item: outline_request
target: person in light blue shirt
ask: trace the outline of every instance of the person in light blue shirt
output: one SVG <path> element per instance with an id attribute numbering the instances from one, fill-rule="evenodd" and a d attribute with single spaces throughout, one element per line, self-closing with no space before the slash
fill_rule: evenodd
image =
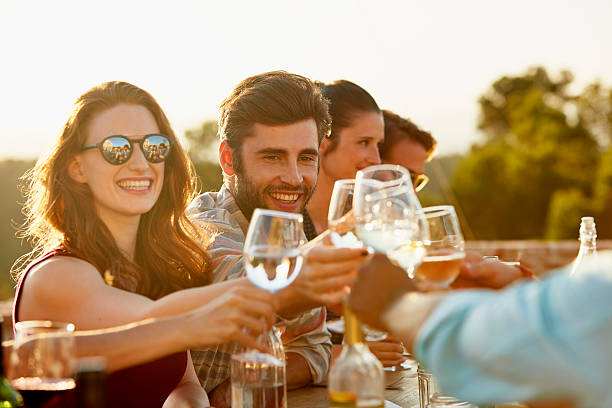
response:
<path id="1" fill-rule="evenodd" d="M 500 291 L 468 290 L 428 294 L 418 293 L 404 271 L 394 266 L 383 256 L 374 256 L 370 263 L 361 268 L 348 304 L 365 323 L 384 329 L 399 337 L 420 362 L 433 372 L 444 393 L 478 404 L 488 404 L 513 400 L 527 401 L 553 399 L 570 400 L 582 407 L 612 407 L 612 260 L 612 252 L 603 252 L 596 258 L 585 260 L 580 275 L 569 276 L 569 268 L 558 270 L 541 281 L 523 281 Z"/>

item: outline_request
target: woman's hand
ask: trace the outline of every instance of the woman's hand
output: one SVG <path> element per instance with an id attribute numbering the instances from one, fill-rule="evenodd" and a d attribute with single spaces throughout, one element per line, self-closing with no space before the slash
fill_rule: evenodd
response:
<path id="1" fill-rule="evenodd" d="M 294 288 L 303 296 L 318 304 L 334 305 L 340 303 L 348 292 L 350 286 L 356 278 L 357 270 L 367 259 L 368 253 L 366 249 L 342 248 L 337 248 L 329 245 L 319 244 L 306 251 L 303 269 L 294 283 Z"/>
<path id="2" fill-rule="evenodd" d="M 519 267 L 508 265 L 496 260 L 484 259 L 476 253 L 470 252 L 466 252 L 465 260 L 460 269 L 460 273 L 456 280 L 450 286 L 455 289 L 480 288 L 500 289 L 517 281 L 525 277 L 522 271 Z"/>
<path id="3" fill-rule="evenodd" d="M 378 341 L 370 341 L 366 342 L 370 350 L 378 359 L 384 367 L 389 367 L 396 366 L 404 362 L 405 358 L 403 355 L 403 348 L 400 342 L 396 339 L 388 335 L 385 339 Z"/>
<path id="4" fill-rule="evenodd" d="M 267 351 L 265 346 L 257 342 L 258 336 L 267 330 L 275 323 L 276 307 L 273 296 L 269 292 L 253 287 L 237 287 L 232 289 L 205 305 L 199 308 L 187 313 L 186 331 L 179 335 L 186 336 L 189 348 L 204 348 L 233 341 L 237 341 L 248 348 L 253 348 L 263 351 Z"/>

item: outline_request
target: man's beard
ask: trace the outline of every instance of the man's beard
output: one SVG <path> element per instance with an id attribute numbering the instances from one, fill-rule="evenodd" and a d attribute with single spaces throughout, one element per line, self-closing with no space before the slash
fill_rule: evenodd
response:
<path id="1" fill-rule="evenodd" d="M 234 175 L 234 187 L 232 193 L 238 206 L 247 220 L 250 221 L 253 213 L 256 208 L 267 208 L 266 198 L 271 193 L 279 191 L 286 192 L 297 192 L 302 194 L 305 198 L 299 211 L 301 213 L 311 197 L 314 191 L 315 185 L 311 188 L 304 184 L 297 186 L 290 186 L 285 184 L 275 185 L 269 185 L 258 191 L 256 186 L 251 180 L 244 171 Z"/>

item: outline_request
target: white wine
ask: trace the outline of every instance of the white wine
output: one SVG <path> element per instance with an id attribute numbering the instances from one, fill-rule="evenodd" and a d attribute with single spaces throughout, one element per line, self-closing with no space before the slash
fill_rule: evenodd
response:
<path id="1" fill-rule="evenodd" d="M 367 245 L 376 251 L 387 255 L 389 259 L 412 274 L 414 266 L 419 264 L 426 251 L 420 241 L 413 240 L 415 235 L 413 229 L 403 228 L 387 229 L 389 228 L 372 228 L 372 224 L 363 226 L 358 225 L 357 230 L 359 238 Z"/>
<path id="2" fill-rule="evenodd" d="M 354 232 L 353 226 L 346 223 L 340 222 L 329 222 L 329 228 L 331 232 L 330 239 L 333 245 L 338 248 L 362 248 L 363 246 L 362 242 L 358 239 Z"/>
<path id="3" fill-rule="evenodd" d="M 328 392 L 329 406 L 331 408 L 384 408 L 384 401 L 382 404 L 379 399 L 375 398 L 371 400 L 363 399 L 358 402 L 356 393 L 346 392 Z"/>
<path id="4" fill-rule="evenodd" d="M 266 247 L 254 246 L 245 254 L 245 267 L 247 275 L 250 281 L 262 289 L 274 292 L 285 287 L 293 281 L 301 269 L 303 261 L 303 257 L 300 249 L 294 248 L 289 249 L 274 247 Z"/>
<path id="5" fill-rule="evenodd" d="M 370 223 L 363 225 L 360 224 L 356 225 L 356 232 L 361 241 L 376 251 L 381 253 L 385 253 L 399 248 L 404 244 L 413 240 L 415 234 L 413 229 L 401 228 L 393 228 Z"/>
<path id="6" fill-rule="evenodd" d="M 285 363 L 272 355 L 262 353 L 255 351 L 250 351 L 232 357 L 231 363 L 232 383 L 232 408 L 286 408 L 284 380 L 285 374 Z"/>
<path id="7" fill-rule="evenodd" d="M 387 257 L 392 261 L 407 271 L 412 278 L 413 276 L 414 268 L 421 262 L 426 251 L 421 242 L 415 241 L 406 243 L 395 249 L 387 252 Z"/>
<path id="8" fill-rule="evenodd" d="M 456 279 L 459 274 L 461 265 L 465 257 L 465 252 L 437 251 L 439 252 L 429 253 L 423 258 L 422 262 L 417 268 L 415 272 L 415 277 L 421 281 L 434 286 L 442 287 L 446 287 Z"/>

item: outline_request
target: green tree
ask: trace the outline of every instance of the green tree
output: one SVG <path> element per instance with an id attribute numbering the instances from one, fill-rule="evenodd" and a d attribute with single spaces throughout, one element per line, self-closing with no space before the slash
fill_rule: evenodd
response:
<path id="1" fill-rule="evenodd" d="M 594 194 L 593 176 L 597 171 L 600 158 L 599 143 L 590 130 L 594 123 L 581 115 L 577 102 L 578 98 L 569 94 L 567 89 L 573 80 L 572 73 L 563 70 L 557 78 L 551 78 L 543 67 L 535 67 L 520 76 L 505 76 L 494 82 L 490 89 L 479 99 L 480 113 L 478 126 L 484 135 L 484 142 L 474 146 L 458 167 L 452 183 L 456 195 L 478 239 L 507 238 L 558 238 L 575 237 L 576 220 L 559 216 L 559 214 L 576 214 L 586 210 L 585 205 Z M 571 189 L 571 194 L 560 193 Z"/>
<path id="2" fill-rule="evenodd" d="M 206 120 L 199 128 L 191 130 L 187 130 L 185 134 L 188 144 L 188 152 L 190 157 L 194 164 L 195 169 L 199 179 L 201 189 L 204 191 L 217 191 L 221 186 L 223 181 L 221 169 L 218 163 L 217 154 L 218 145 L 217 128 L 217 122 L 212 120 Z"/>

